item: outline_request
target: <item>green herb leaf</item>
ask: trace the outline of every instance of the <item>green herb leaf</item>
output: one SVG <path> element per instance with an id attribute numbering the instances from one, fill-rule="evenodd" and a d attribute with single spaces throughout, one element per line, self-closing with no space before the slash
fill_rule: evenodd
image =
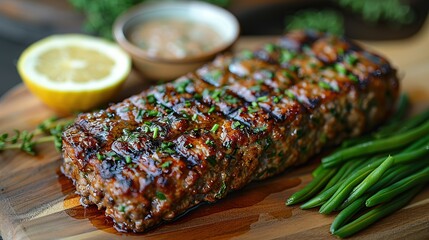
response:
<path id="1" fill-rule="evenodd" d="M 217 124 L 214 124 L 210 131 L 213 133 L 214 133 L 218 130 L 219 126 L 219 124 L 215 123 Z"/>
<path id="2" fill-rule="evenodd" d="M 156 196 L 159 200 L 163 200 L 162 201 L 167 199 L 164 193 L 163 193 L 159 191 L 156 192 Z"/>

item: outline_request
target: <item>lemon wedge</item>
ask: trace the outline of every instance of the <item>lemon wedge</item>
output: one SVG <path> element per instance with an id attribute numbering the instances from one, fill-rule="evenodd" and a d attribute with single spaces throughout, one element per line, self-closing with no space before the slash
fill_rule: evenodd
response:
<path id="1" fill-rule="evenodd" d="M 115 44 L 99 38 L 84 35 L 74 34 L 65 34 L 63 35 L 54 35 L 41 40 L 28 47 L 20 56 L 17 65 L 19 73 L 24 82 L 31 92 L 38 97 L 48 106 L 60 113 L 70 113 L 90 110 L 109 100 L 118 92 L 121 85 L 129 74 L 131 67 L 131 61 L 129 56 Z"/>

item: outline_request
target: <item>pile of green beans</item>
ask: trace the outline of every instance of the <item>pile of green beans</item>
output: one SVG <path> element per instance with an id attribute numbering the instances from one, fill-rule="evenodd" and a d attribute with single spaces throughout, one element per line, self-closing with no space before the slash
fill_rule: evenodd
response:
<path id="1" fill-rule="evenodd" d="M 350 236 L 362 230 L 382 218 L 405 206 L 413 197 L 429 183 L 429 109 L 411 118 L 404 120 L 409 104 L 408 97 L 402 94 L 396 114 L 382 127 L 373 133 L 356 139 L 345 141 L 337 151 L 322 159 L 322 164 L 312 172 L 313 180 L 305 187 L 291 196 L 287 200 L 286 205 L 302 203 L 301 208 L 306 209 L 320 207 L 319 212 L 323 214 L 329 214 L 335 211 L 339 212 L 330 228 L 331 233 L 342 238 Z"/>

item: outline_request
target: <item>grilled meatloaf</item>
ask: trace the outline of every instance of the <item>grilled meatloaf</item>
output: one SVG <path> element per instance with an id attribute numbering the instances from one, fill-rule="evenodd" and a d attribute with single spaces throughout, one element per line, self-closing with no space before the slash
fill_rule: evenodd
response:
<path id="1" fill-rule="evenodd" d="M 325 146 L 336 144 L 348 137 L 356 136 L 380 123 L 392 109 L 398 96 L 399 86 L 396 72 L 384 58 L 363 49 L 349 40 L 315 32 L 291 32 L 278 39 L 274 44 L 267 44 L 255 51 L 243 51 L 233 55 L 223 55 L 198 70 L 169 83 L 152 87 L 104 110 L 80 115 L 74 124 L 63 133 L 63 173 L 73 181 L 84 205 L 95 204 L 114 220 L 117 229 L 141 232 L 164 221 L 170 220 L 203 201 L 212 202 L 225 197 L 227 193 L 241 188 L 253 180 L 260 180 L 284 171 L 287 167 L 303 163 Z"/>

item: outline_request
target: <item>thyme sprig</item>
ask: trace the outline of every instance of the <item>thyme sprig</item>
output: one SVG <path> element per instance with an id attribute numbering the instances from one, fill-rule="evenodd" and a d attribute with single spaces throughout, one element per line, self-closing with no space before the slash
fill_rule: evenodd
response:
<path id="1" fill-rule="evenodd" d="M 36 151 L 35 147 L 43 143 L 49 142 L 53 142 L 56 149 L 60 151 L 62 147 L 61 135 L 64 129 L 70 125 L 74 120 L 74 118 L 64 118 L 52 117 L 45 120 L 38 125 L 37 128 L 31 131 L 23 130 L 19 130 L 15 129 L 13 134 L 5 133 L 0 134 L 0 152 L 7 150 L 11 150 L 15 149 L 20 150 L 28 154 L 32 155 L 36 155 Z"/>

